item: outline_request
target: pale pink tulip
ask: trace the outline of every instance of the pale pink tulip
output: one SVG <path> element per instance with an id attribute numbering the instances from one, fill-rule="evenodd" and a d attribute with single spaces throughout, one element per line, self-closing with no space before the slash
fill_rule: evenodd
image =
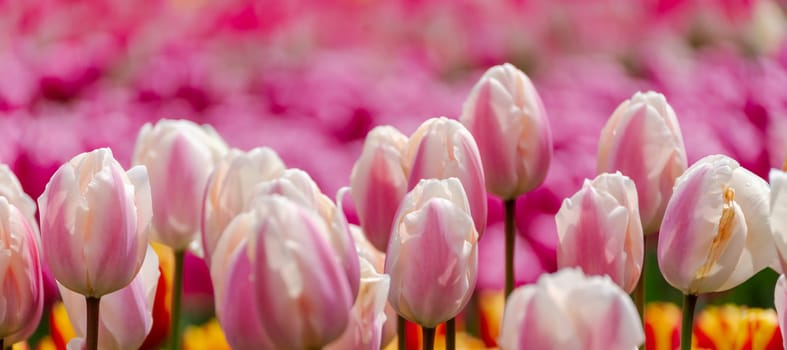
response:
<path id="1" fill-rule="evenodd" d="M 487 190 L 505 200 L 511 199 L 530 191 L 541 184 L 546 176 L 552 156 L 552 136 L 545 109 L 538 93 L 527 75 L 511 64 L 507 63 L 489 68 L 473 88 L 464 104 L 461 120 L 473 135 L 478 144 L 485 173 Z"/>
<path id="2" fill-rule="evenodd" d="M 371 262 L 361 258 L 361 282 L 359 294 L 351 311 L 349 323 L 343 334 L 335 341 L 328 345 L 325 349 L 334 350 L 352 349 L 359 350 L 380 350 L 383 336 L 383 328 L 387 317 L 384 311 L 386 305 L 390 282 L 390 276 L 377 272 Z"/>
<path id="3" fill-rule="evenodd" d="M 638 207 L 636 188 L 632 180 L 618 172 L 614 174 L 603 173 L 592 180 L 586 180 L 581 190 L 571 197 L 564 200 L 560 209 L 555 217 L 559 241 L 557 252 L 557 260 L 558 268 L 567 267 L 579 267 L 586 275 L 607 275 L 626 292 L 631 293 L 637 285 L 642 269 L 644 253 L 644 242 Z"/>
<path id="4" fill-rule="evenodd" d="M 607 277 L 593 276 L 585 276 L 580 270 L 568 268 L 549 275 L 542 275 L 536 284 L 523 286 L 515 289 L 509 297 L 505 309 L 498 344 L 502 350 L 535 349 L 587 350 L 629 350 L 634 349 L 645 341 L 645 335 L 635 307 L 630 297 Z"/>
<path id="5" fill-rule="evenodd" d="M 44 300 L 44 288 L 42 278 L 42 270 L 40 253 L 36 234 L 28 222 L 24 214 L 8 201 L 6 197 L 0 196 L 0 306 L 0 337 L 7 346 L 28 334 L 21 334 L 38 325 L 41 317 Z"/>
<path id="6" fill-rule="evenodd" d="M 661 94 L 653 92 L 638 92 L 628 100 L 623 102 L 613 113 L 602 130 L 599 143 L 597 169 L 599 173 L 620 171 L 635 182 L 639 196 L 639 206 L 644 232 L 651 233 L 658 231 L 668 202 L 671 196 L 675 179 L 684 172 L 687 167 L 686 151 L 677 118 L 672 108 Z"/>
<path id="7" fill-rule="evenodd" d="M 139 272 L 129 285 L 117 291 L 106 295 L 101 298 L 98 333 L 98 348 L 104 350 L 136 349 L 140 347 L 151 329 L 153 322 L 152 312 L 160 274 L 158 257 L 152 248 L 148 247 L 144 262 Z M 84 296 L 58 285 L 65 308 L 78 339 L 74 342 L 82 342 L 86 334 L 86 305 Z"/>
<path id="8" fill-rule="evenodd" d="M 153 125 L 145 124 L 140 131 L 135 146 L 132 164 L 146 166 L 150 175 L 154 215 L 153 220 L 152 239 L 167 245 L 176 250 L 184 250 L 200 243 L 198 239 L 201 225 L 202 202 L 207 182 L 214 167 L 228 150 L 223 140 L 210 126 L 200 126 L 188 120 L 162 120 Z"/>
<path id="9" fill-rule="evenodd" d="M 410 137 L 407 148 L 403 156 L 403 164 L 409 177 L 408 187 L 411 191 L 422 179 L 446 179 L 454 176 L 460 181 L 469 202 L 472 218 L 478 234 L 482 235 L 486 227 L 487 213 L 487 198 L 483 168 L 478 148 L 475 141 L 469 131 L 458 121 L 442 117 L 426 120 Z"/>
<path id="10" fill-rule="evenodd" d="M 323 347 L 341 336 L 347 326 L 354 298 L 340 259 L 326 238 L 329 230 L 325 222 L 316 212 L 279 195 L 272 195 L 258 201 L 255 210 L 238 216 L 232 225 L 245 225 L 251 233 L 249 253 L 254 262 L 252 269 L 256 309 L 261 322 L 265 327 L 272 342 L 277 348 L 296 349 L 310 349 Z"/>
<path id="11" fill-rule="evenodd" d="M 774 305 L 777 313 L 779 326 L 782 338 L 784 348 L 787 348 L 787 279 L 783 273 L 778 279 L 775 287 L 774 296 Z"/>
<path id="12" fill-rule="evenodd" d="M 137 274 L 142 265 L 147 247 L 148 230 L 152 215 L 150 187 L 145 167 L 135 167 L 126 172 L 113 157 L 111 150 L 104 148 L 80 154 L 59 168 L 50 180 L 39 200 L 44 257 L 55 278 L 66 288 L 88 297 L 100 297 L 127 286 Z"/>
<path id="13" fill-rule="evenodd" d="M 353 167 L 350 179 L 352 197 L 364 232 L 377 249 L 385 252 L 390 237 L 391 227 L 396 210 L 407 191 L 408 179 L 402 164 L 402 153 L 407 144 L 407 137 L 391 126 L 380 126 L 369 132 L 366 138 L 361 155 Z"/>
<path id="14" fill-rule="evenodd" d="M 478 234 L 473 223 L 468 201 L 460 181 L 454 177 L 443 180 L 431 179 L 422 181 L 406 195 L 395 217 L 391 240 L 386 257 L 385 272 L 391 276 L 391 289 L 388 299 L 392 306 L 402 317 L 426 327 L 433 327 L 454 317 L 464 308 L 475 288 L 477 273 L 477 248 Z"/>
<path id="15" fill-rule="evenodd" d="M 675 191 L 667 207 L 659 235 L 658 250 L 659 267 L 666 280 L 674 287 L 686 294 L 697 294 L 723 291 L 734 287 L 745 281 L 764 268 L 774 264 L 777 255 L 773 243 L 769 221 L 769 210 L 770 188 L 764 180 L 739 165 L 735 160 L 723 155 L 711 155 L 698 161 L 676 180 Z"/>
<path id="16" fill-rule="evenodd" d="M 770 186 L 771 190 L 770 195 L 770 226 L 772 230 L 772 235 L 777 254 L 777 260 L 770 266 L 782 273 L 787 272 L 787 172 L 776 169 L 772 169 L 769 174 Z"/>
<path id="17" fill-rule="evenodd" d="M 259 147 L 246 152 L 234 149 L 229 151 L 216 166 L 208 182 L 205 195 L 202 219 L 202 245 L 206 262 L 210 265 L 212 254 L 224 229 L 234 217 L 247 209 L 258 187 L 262 182 L 274 179 L 281 175 L 285 169 L 285 165 L 274 151 L 268 148 Z"/>

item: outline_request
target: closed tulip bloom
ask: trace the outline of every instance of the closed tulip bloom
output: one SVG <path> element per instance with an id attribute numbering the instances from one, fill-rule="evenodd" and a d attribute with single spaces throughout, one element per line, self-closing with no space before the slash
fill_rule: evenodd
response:
<path id="1" fill-rule="evenodd" d="M 536 284 L 519 287 L 508 298 L 504 313 L 499 343 L 501 350 L 526 349 L 597 350 L 627 350 L 634 349 L 645 341 L 644 333 L 635 307 L 629 296 L 607 277 L 597 276 L 586 276 L 578 269 L 567 268 L 550 275 L 542 275 Z"/>
<path id="2" fill-rule="evenodd" d="M 771 189 L 770 204 L 770 224 L 775 247 L 778 254 L 778 259 L 770 266 L 783 273 L 787 271 L 787 173 L 781 170 L 775 169 L 771 169 L 769 176 Z"/>
<path id="3" fill-rule="evenodd" d="M 147 166 L 151 181 L 153 209 L 156 214 L 153 218 L 152 238 L 171 247 L 177 251 L 187 249 L 199 236 L 203 198 L 208 179 L 214 167 L 227 151 L 227 146 L 218 134 L 209 126 L 200 126 L 188 120 L 161 120 L 154 125 L 148 123 L 143 126 L 136 141 L 132 164 Z"/>
<path id="4" fill-rule="evenodd" d="M 128 286 L 102 297 L 100 303 L 98 349 L 109 350 L 139 349 L 151 329 L 153 322 L 152 312 L 160 274 L 159 269 L 159 261 L 156 254 L 152 248 L 148 248 L 143 265 L 135 278 Z M 62 286 L 58 285 L 62 299 L 70 321 L 78 339 L 73 341 L 68 345 L 73 346 L 83 343 L 86 332 L 86 304 L 83 296 Z"/>
<path id="5" fill-rule="evenodd" d="M 231 221 L 224 232 L 219 238 L 215 249 L 211 266 L 211 279 L 213 283 L 216 309 L 216 315 L 222 327 L 227 341 L 234 349 L 275 349 L 254 306 L 256 302 L 252 274 L 254 263 L 247 251 L 249 238 L 254 229 L 253 220 L 248 216 L 236 216 L 237 220 Z"/>
<path id="6" fill-rule="evenodd" d="M 782 274 L 778 279 L 775 287 L 774 298 L 774 303 L 777 314 L 779 326 L 783 342 L 783 347 L 787 349 L 787 278 Z"/>
<path id="7" fill-rule="evenodd" d="M 775 261 L 776 253 L 773 247 L 769 222 L 769 210 L 770 188 L 764 180 L 740 166 L 734 159 L 721 155 L 712 155 L 699 160 L 676 180 L 674 193 L 667 207 L 659 236 L 658 249 L 658 261 L 662 274 L 671 285 L 686 294 L 697 294 L 722 291 L 735 287 Z"/>
<path id="8" fill-rule="evenodd" d="M 418 128 L 410 138 L 402 161 L 409 176 L 408 188 L 412 190 L 422 179 L 444 179 L 455 177 L 460 181 L 470 205 L 472 218 L 478 234 L 482 235 L 486 227 L 487 213 L 487 197 L 483 169 L 478 147 L 472 135 L 460 122 L 443 117 L 428 119 Z"/>
<path id="9" fill-rule="evenodd" d="M 38 222 L 35 217 L 35 214 L 37 209 L 35 201 L 25 193 L 18 179 L 8 166 L 4 164 L 0 164 L 0 195 L 6 198 L 10 204 L 14 205 L 27 219 L 29 224 L 34 231 L 38 234 Z"/>
<path id="10" fill-rule="evenodd" d="M 261 147 L 245 152 L 234 149 L 228 152 L 216 166 L 208 182 L 204 200 L 202 236 L 204 254 L 206 261 L 210 264 L 212 253 L 222 232 L 234 217 L 247 209 L 258 187 L 262 182 L 274 179 L 281 175 L 285 169 L 285 165 L 273 150 Z"/>
<path id="11" fill-rule="evenodd" d="M 633 181 L 619 173 L 612 174 L 601 174 L 591 181 L 586 179 L 581 190 L 569 198 L 565 199 L 555 218 L 559 241 L 557 252 L 557 267 L 579 267 L 586 275 L 607 275 L 626 292 L 631 293 L 636 286 L 641 273 L 644 254 L 644 242 L 639 214 L 636 189 Z"/>
<path id="12" fill-rule="evenodd" d="M 402 153 L 407 143 L 407 137 L 391 126 L 380 126 L 370 131 L 365 140 L 362 153 L 353 168 L 350 179 L 351 192 L 363 230 L 375 247 L 382 251 L 386 251 L 390 235 L 392 222 L 401 200 L 407 192 L 408 179 L 402 164 Z"/>
<path id="13" fill-rule="evenodd" d="M 384 325 L 387 317 L 384 311 L 386 305 L 390 282 L 389 276 L 377 272 L 371 263 L 365 259 L 361 259 L 361 282 L 360 291 L 351 311 L 349 323 L 343 334 L 335 341 L 328 345 L 326 349 L 341 350 L 345 349 L 366 350 L 380 350 Z"/>
<path id="14" fill-rule="evenodd" d="M 686 151 L 677 118 L 674 111 L 661 94 L 655 92 L 637 93 L 630 99 L 622 103 L 613 113 L 602 130 L 599 143 L 597 169 L 599 173 L 619 171 L 630 178 L 635 182 L 639 195 L 639 208 L 645 234 L 658 231 L 668 202 L 671 196 L 675 179 L 687 169 Z"/>
<path id="15" fill-rule="evenodd" d="M 66 288 L 88 297 L 100 297 L 125 287 L 137 274 L 144 259 L 147 247 L 148 228 L 151 218 L 151 199 L 147 173 L 144 167 L 135 167 L 126 172 L 114 158 L 110 149 L 104 148 L 80 154 L 59 168 L 51 178 L 39 200 L 44 257 L 55 278 Z"/>
<path id="16" fill-rule="evenodd" d="M 19 340 L 19 333 L 37 325 L 41 317 L 44 299 L 44 290 L 37 237 L 23 214 L 4 197 L 0 196 L 0 337 L 7 346 Z"/>
<path id="17" fill-rule="evenodd" d="M 473 223 L 467 198 L 460 182 L 455 177 L 443 180 L 423 180 L 410 192 L 406 195 L 395 217 L 391 240 L 386 257 L 385 272 L 391 276 L 391 290 L 388 297 L 392 307 L 403 317 L 430 329 L 456 316 L 465 306 L 475 288 L 477 275 L 478 253 L 477 245 L 478 235 Z"/>
<path id="18" fill-rule="evenodd" d="M 232 225 L 246 225 L 252 234 L 249 242 L 251 258 L 255 261 L 252 268 L 256 307 L 260 320 L 267 330 L 271 340 L 278 349 L 311 349 L 323 347 L 341 336 L 347 326 L 354 300 L 350 286 L 340 261 L 326 237 L 328 228 L 324 220 L 314 212 L 284 197 L 273 195 L 259 201 L 255 210 L 238 216 Z"/>
<path id="19" fill-rule="evenodd" d="M 512 199 L 533 189 L 542 183 L 547 173 L 552 157 L 552 138 L 546 112 L 540 97 L 528 76 L 510 63 L 489 68 L 473 88 L 464 104 L 461 121 L 470 131 L 478 144 L 485 172 L 487 190 L 505 200 Z"/>

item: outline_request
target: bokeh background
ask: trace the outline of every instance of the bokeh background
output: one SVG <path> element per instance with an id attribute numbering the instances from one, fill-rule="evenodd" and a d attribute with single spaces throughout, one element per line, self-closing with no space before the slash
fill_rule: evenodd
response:
<path id="1" fill-rule="evenodd" d="M 518 201 L 517 281 L 524 284 L 555 268 L 555 214 L 562 200 L 580 188 L 582 179 L 595 176 L 597 140 L 603 124 L 617 105 L 638 90 L 655 90 L 664 94 L 679 116 L 690 163 L 707 154 L 725 153 L 764 178 L 771 167 L 781 167 L 787 153 L 787 26 L 784 1 L 762 0 L 322 0 L 211 1 L 207 0 L 0 0 L 0 161 L 11 165 L 28 193 L 36 199 L 56 167 L 78 153 L 107 145 L 127 167 L 139 127 L 162 118 L 185 118 L 213 125 L 231 146 L 247 149 L 264 144 L 276 150 L 288 166 L 307 170 L 327 194 L 349 184 L 349 175 L 367 132 L 376 125 L 391 124 L 409 135 L 423 120 L 436 116 L 458 117 L 471 86 L 489 66 L 509 61 L 530 74 L 544 101 L 554 136 L 554 159 L 545 184 Z M 502 288 L 502 204 L 490 197 L 490 228 L 481 243 L 479 289 Z M 203 262 L 192 256 L 187 260 L 186 307 L 195 319 L 211 316 L 211 285 Z M 733 302 L 771 308 L 775 273 L 767 271 L 732 292 L 710 296 L 700 303 Z M 661 280 L 648 279 L 647 299 L 679 301 L 679 294 Z M 651 254 L 648 277 L 657 275 L 655 255 Z M 357 222 L 352 203 L 344 207 L 351 221 Z"/>

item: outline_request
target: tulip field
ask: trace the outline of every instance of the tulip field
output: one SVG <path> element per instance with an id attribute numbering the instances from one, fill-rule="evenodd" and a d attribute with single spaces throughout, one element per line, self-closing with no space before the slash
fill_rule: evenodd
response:
<path id="1" fill-rule="evenodd" d="M 498 0 L 325 0 L 228 0 L 0 0 L 0 271 L 0 350 L 266 349 L 303 350 L 459 349 L 546 350 L 764 350 L 787 349 L 787 88 L 787 2 L 783 0 Z"/>

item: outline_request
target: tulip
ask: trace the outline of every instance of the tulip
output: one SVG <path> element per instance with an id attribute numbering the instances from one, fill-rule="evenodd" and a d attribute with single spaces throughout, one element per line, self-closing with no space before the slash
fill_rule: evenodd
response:
<path id="1" fill-rule="evenodd" d="M 51 178 L 39 200 L 41 219 L 41 231 L 44 256 L 48 265 L 58 282 L 68 289 L 88 297 L 98 298 L 127 286 L 137 274 L 142 265 L 147 247 L 147 233 L 151 217 L 151 199 L 147 173 L 144 167 L 135 167 L 126 172 L 113 157 L 111 150 L 104 148 L 80 154 L 59 168 Z"/>
<path id="2" fill-rule="evenodd" d="M 601 174 L 591 181 L 586 179 L 582 189 L 571 197 L 564 200 L 555 218 L 559 241 L 557 256 L 558 268 L 567 267 L 578 267 L 587 275 L 607 275 L 626 292 L 631 293 L 636 286 L 641 273 L 644 253 L 644 243 L 639 213 L 636 188 L 632 180 L 618 172 L 614 174 Z"/>
<path id="3" fill-rule="evenodd" d="M 6 197 L 0 197 L 0 305 L 2 305 L 0 315 L 0 347 L 9 346 L 15 342 L 19 341 L 26 331 L 38 325 L 42 312 L 44 297 L 44 291 L 38 241 L 35 233 L 22 212 L 10 203 Z"/>
<path id="4" fill-rule="evenodd" d="M 99 339 L 98 348 L 107 350 L 138 349 L 150 331 L 153 323 L 152 311 L 159 279 L 159 261 L 152 248 L 148 248 L 144 262 L 138 274 L 129 285 L 115 292 L 108 294 L 101 298 L 101 313 L 99 319 Z M 78 338 L 84 338 L 86 333 L 86 324 L 85 313 L 86 305 L 84 297 L 58 284 L 60 293 L 71 323 Z M 72 346 L 82 343 L 83 339 L 70 341 Z"/>
<path id="5" fill-rule="evenodd" d="M 391 288 L 388 299 L 392 306 L 401 316 L 426 328 L 432 328 L 456 316 L 466 305 L 475 287 L 477 271 L 477 246 L 478 234 L 473 223 L 469 204 L 461 183 L 457 178 L 423 180 L 410 192 L 406 195 L 395 217 L 391 240 L 386 257 L 385 271 L 391 277 Z"/>
<path id="6" fill-rule="evenodd" d="M 542 275 L 536 284 L 523 286 L 517 289 L 509 296 L 504 313 L 499 343 L 501 350 L 522 349 L 565 349 L 602 350 L 634 349 L 645 341 L 644 334 L 636 309 L 629 296 L 607 277 L 597 276 L 586 277 L 579 269 L 567 268 L 550 275 Z"/>
<path id="7" fill-rule="evenodd" d="M 771 267 L 783 273 L 787 270 L 787 172 L 776 169 L 771 169 L 769 176 L 771 189 L 770 204 L 770 214 L 769 221 L 772 232 L 773 241 L 778 255 L 777 262 Z"/>
<path id="8" fill-rule="evenodd" d="M 153 126 L 149 123 L 143 126 L 136 141 L 132 164 L 147 166 L 151 181 L 153 209 L 156 214 L 153 219 L 152 238 L 171 247 L 176 251 L 182 251 L 189 247 L 198 236 L 201 224 L 201 205 L 207 182 L 215 164 L 219 162 L 227 151 L 227 147 L 219 135 L 209 126 L 201 126 L 185 120 L 161 120 Z"/>
<path id="9" fill-rule="evenodd" d="M 722 291 L 735 287 L 775 261 L 776 255 L 773 246 L 769 221 L 769 210 L 770 188 L 764 180 L 742 167 L 733 159 L 720 155 L 706 156 L 694 164 L 676 180 L 674 194 L 667 207 L 659 236 L 658 249 L 658 262 L 662 273 L 667 281 L 685 294 L 696 294 Z"/>
<path id="10" fill-rule="evenodd" d="M 341 336 L 347 326 L 354 299 L 340 259 L 335 253 L 327 237 L 329 228 L 316 212 L 279 195 L 272 195 L 258 201 L 255 210 L 239 215 L 226 230 L 231 230 L 236 225 L 240 225 L 252 236 L 249 240 L 249 254 L 254 263 L 252 270 L 255 303 L 261 323 L 265 325 L 272 342 L 279 349 L 310 349 L 323 347 Z"/>
<path id="11" fill-rule="evenodd" d="M 654 92 L 637 92 L 632 98 L 622 103 L 613 113 L 602 130 L 599 143 L 597 168 L 599 173 L 620 171 L 635 182 L 639 196 L 639 209 L 645 234 L 658 231 L 668 202 L 672 194 L 675 179 L 684 172 L 687 167 L 686 152 L 678 121 L 672 108 L 661 94 Z"/>
<path id="12" fill-rule="evenodd" d="M 734 305 L 706 307 L 698 316 L 694 330 L 694 340 L 693 348 L 706 349 L 728 349 L 741 350 L 748 349 L 781 350 L 783 341 L 779 329 L 777 315 L 773 309 L 760 309 L 750 308 Z"/>
<path id="13" fill-rule="evenodd" d="M 343 334 L 325 348 L 339 350 L 345 349 L 368 350 L 379 350 L 381 346 L 383 326 L 386 320 L 385 308 L 389 289 L 390 279 L 387 275 L 378 273 L 370 262 L 365 259 L 361 259 L 361 284 L 359 294 L 351 311 L 349 323 Z"/>
<path id="14" fill-rule="evenodd" d="M 782 274 L 778 279 L 775 287 L 774 298 L 774 303 L 777 314 L 779 327 L 781 334 L 783 347 L 787 349 L 787 278 Z"/>
<path id="15" fill-rule="evenodd" d="M 645 348 L 652 350 L 674 350 L 680 346 L 680 337 L 681 309 L 676 304 L 661 302 L 649 302 L 645 308 L 644 315 L 644 320 L 646 337 Z"/>
<path id="16" fill-rule="evenodd" d="M 513 199 L 533 189 L 542 183 L 547 173 L 552 156 L 552 137 L 544 106 L 538 93 L 527 75 L 511 64 L 507 64 L 490 67 L 473 88 L 463 106 L 461 121 L 470 131 L 478 144 L 486 178 L 486 190 L 505 200 Z"/>
<path id="17" fill-rule="evenodd" d="M 369 239 L 378 250 L 386 251 L 390 235 L 393 218 L 400 203 L 407 191 L 408 182 L 407 175 L 402 165 L 402 154 L 407 143 L 408 139 L 395 128 L 388 126 L 375 127 L 367 136 L 360 157 L 355 163 L 350 178 L 351 192 L 363 230 Z"/>
<path id="18" fill-rule="evenodd" d="M 204 200 L 202 234 L 202 245 L 206 262 L 210 265 L 212 253 L 224 229 L 234 217 L 247 209 L 257 187 L 261 183 L 278 177 L 285 171 L 285 166 L 276 153 L 268 148 L 256 148 L 246 152 L 233 149 L 228 152 L 215 168 L 208 182 Z"/>
<path id="19" fill-rule="evenodd" d="M 475 141 L 470 133 L 461 123 L 444 117 L 428 119 L 418 128 L 410 138 L 402 160 L 406 173 L 409 174 L 408 187 L 411 191 L 423 179 L 446 179 L 454 176 L 460 181 L 468 200 L 471 210 L 472 218 L 479 236 L 483 234 L 486 226 L 487 214 L 487 198 L 483 168 L 478 148 Z"/>

